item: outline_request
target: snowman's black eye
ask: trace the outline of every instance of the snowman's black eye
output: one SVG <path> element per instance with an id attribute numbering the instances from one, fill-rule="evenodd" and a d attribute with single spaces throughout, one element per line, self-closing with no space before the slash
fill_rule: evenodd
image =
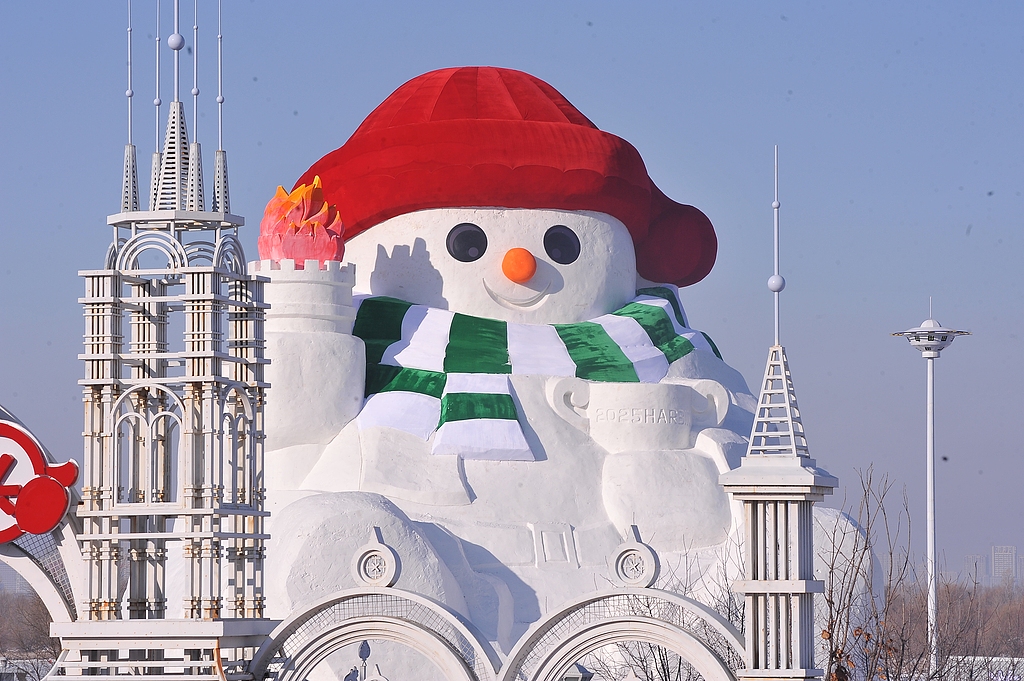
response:
<path id="1" fill-rule="evenodd" d="M 556 263 L 567 265 L 575 261 L 580 256 L 581 248 L 579 239 L 573 230 L 563 225 L 555 225 L 548 229 L 543 240 L 546 252 Z"/>
<path id="2" fill-rule="evenodd" d="M 482 257 L 487 247 L 487 237 L 483 230 L 478 226 L 472 223 L 459 223 L 449 232 L 446 242 L 448 252 L 456 259 L 462 262 L 472 262 Z"/>

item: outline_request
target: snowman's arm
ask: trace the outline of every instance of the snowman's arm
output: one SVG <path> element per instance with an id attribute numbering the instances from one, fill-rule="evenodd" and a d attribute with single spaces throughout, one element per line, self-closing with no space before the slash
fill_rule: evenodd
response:
<path id="1" fill-rule="evenodd" d="M 297 445 L 325 445 L 356 416 L 362 406 L 365 381 L 365 345 L 359 337 L 341 333 L 267 333 L 268 355 L 273 358 L 266 374 L 271 384 L 267 408 L 267 449 L 280 449 Z"/>
<path id="2" fill-rule="evenodd" d="M 307 261 L 301 270 L 292 261 L 282 260 L 279 265 L 263 261 L 260 273 L 270 279 L 265 288 L 266 299 L 271 305 L 265 322 L 266 355 L 271 361 L 265 375 L 271 386 L 268 392 L 266 415 L 267 451 L 274 451 L 299 446 L 326 446 L 342 428 L 356 416 L 362 406 L 365 380 L 365 348 L 363 340 L 351 334 L 355 315 L 352 294 L 354 275 L 352 266 L 329 261 L 320 267 L 318 261 Z"/>

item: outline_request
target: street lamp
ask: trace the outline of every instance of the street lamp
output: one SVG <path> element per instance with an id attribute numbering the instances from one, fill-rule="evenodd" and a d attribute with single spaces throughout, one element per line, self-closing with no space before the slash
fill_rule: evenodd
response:
<path id="1" fill-rule="evenodd" d="M 942 327 L 936 320 L 929 318 L 918 327 L 890 335 L 895 336 L 906 337 L 914 348 L 919 350 L 927 361 L 927 420 L 926 433 L 927 520 L 927 569 L 928 591 L 927 633 L 929 652 L 929 672 L 934 673 L 937 668 L 937 648 L 936 644 L 937 610 L 936 551 L 935 540 L 935 483 L 934 460 L 934 360 L 940 356 L 940 352 L 951 344 L 957 336 L 970 335 L 970 332 Z"/>

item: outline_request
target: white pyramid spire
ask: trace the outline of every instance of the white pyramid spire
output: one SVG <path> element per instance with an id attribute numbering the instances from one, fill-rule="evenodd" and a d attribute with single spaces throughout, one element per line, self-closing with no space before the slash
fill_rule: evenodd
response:
<path id="1" fill-rule="evenodd" d="M 189 146 L 184 109 L 181 101 L 176 100 L 169 103 L 169 110 L 163 148 L 155 209 L 160 210 L 186 210 L 186 199 L 188 188 Z"/>
<path id="2" fill-rule="evenodd" d="M 747 455 L 780 455 L 809 457 L 808 449 L 794 387 L 784 347 L 779 344 L 770 348 L 748 447 Z"/>
<path id="3" fill-rule="evenodd" d="M 202 170 L 201 148 L 199 142 L 193 142 L 190 146 L 188 164 L 186 210 L 191 211 L 203 211 L 205 206 L 204 193 L 204 186 Z"/>
<path id="4" fill-rule="evenodd" d="M 160 172 L 162 161 L 162 154 L 158 151 L 152 154 L 150 179 L 149 210 L 153 211 L 157 210 L 159 191 Z"/>
<path id="5" fill-rule="evenodd" d="M 212 211 L 230 213 L 230 206 L 226 151 L 222 150 L 216 150 L 215 159 L 214 193 L 211 208 Z"/>
<path id="6" fill-rule="evenodd" d="M 136 157 L 136 149 L 134 144 L 129 143 L 125 145 L 122 191 L 121 211 L 124 212 L 139 210 L 138 180 Z"/>

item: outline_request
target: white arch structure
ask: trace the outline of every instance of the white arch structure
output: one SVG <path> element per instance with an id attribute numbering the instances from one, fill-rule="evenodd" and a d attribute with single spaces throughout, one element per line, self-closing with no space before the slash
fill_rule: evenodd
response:
<path id="1" fill-rule="evenodd" d="M 249 668 L 257 680 L 275 676 L 277 681 L 303 681 L 318 663 L 342 647 L 368 639 L 386 640 L 405 645 L 419 652 L 436 665 L 448 681 L 496 681 L 497 657 L 485 639 L 458 615 L 442 604 L 420 595 L 392 588 L 374 588 L 369 587 L 339 592 L 305 607 L 278 626 L 256 654 Z"/>
<path id="2" fill-rule="evenodd" d="M 340 592 L 305 607 L 278 626 L 257 653 L 249 668 L 257 681 L 271 677 L 279 681 L 304 681 L 313 669 L 337 649 L 368 639 L 382 639 L 411 647 L 433 662 L 449 681 L 560 681 L 572 664 L 601 647 L 618 642 L 639 641 L 663 647 L 683 657 L 706 681 L 736 681 L 736 670 L 743 667 L 744 646 L 741 633 L 717 612 L 694 600 L 656 589 L 617 589 L 590 594 L 559 609 L 534 624 L 512 650 L 499 674 L 497 657 L 490 645 L 461 617 L 443 605 L 421 595 L 390 588 L 363 588 Z"/>
<path id="3" fill-rule="evenodd" d="M 661 646 L 676 653 L 690 664 L 707 681 L 736 681 L 735 671 L 743 666 L 744 645 L 741 633 L 717 612 L 694 600 L 660 590 L 639 588 L 610 590 L 590 594 L 550 614 L 532 626 L 512 650 L 501 672 L 500 681 L 559 681 L 571 665 L 587 654 L 612 643 L 635 641 Z"/>
<path id="4" fill-rule="evenodd" d="M 189 257 L 184 247 L 176 240 L 164 232 L 145 231 L 139 233 L 127 240 L 125 244 L 120 247 L 115 259 L 113 269 L 122 270 L 130 270 L 139 269 L 138 259 L 141 254 L 151 250 L 159 252 L 165 255 L 168 261 L 166 268 L 177 271 L 189 265 Z"/>
<path id="5" fill-rule="evenodd" d="M 44 571 L 26 554 L 18 549 L 12 544 L 0 544 L 0 562 L 4 563 L 13 569 L 27 582 L 40 598 L 54 622 L 73 622 L 74 616 L 63 596 Z"/>

